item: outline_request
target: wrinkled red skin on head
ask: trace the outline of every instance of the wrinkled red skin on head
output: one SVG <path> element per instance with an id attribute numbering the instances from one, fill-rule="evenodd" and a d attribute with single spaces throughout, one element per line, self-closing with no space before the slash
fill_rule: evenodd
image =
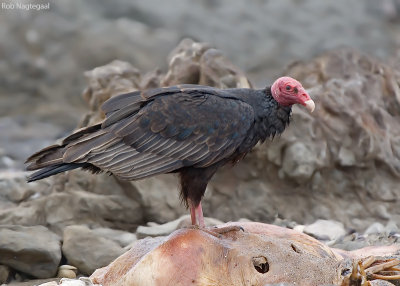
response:
<path id="1" fill-rule="evenodd" d="M 281 77 L 276 80 L 271 87 L 271 91 L 272 95 L 277 102 L 283 106 L 290 106 L 294 104 L 300 104 L 304 106 L 307 105 L 304 103 L 308 100 L 312 100 L 308 94 L 302 86 L 300 82 L 290 77 Z"/>

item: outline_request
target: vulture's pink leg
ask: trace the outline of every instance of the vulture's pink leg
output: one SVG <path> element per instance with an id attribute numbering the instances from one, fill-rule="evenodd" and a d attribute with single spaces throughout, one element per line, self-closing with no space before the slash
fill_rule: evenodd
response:
<path id="1" fill-rule="evenodd" d="M 240 226 L 234 226 L 236 225 L 222 227 L 218 228 L 218 227 L 211 228 L 209 229 L 205 227 L 204 219 L 203 214 L 201 202 L 196 206 L 195 206 L 189 201 L 190 210 L 192 226 L 196 229 L 200 229 L 214 236 L 219 237 L 224 234 L 233 231 L 244 231 L 244 229 Z"/>
<path id="2" fill-rule="evenodd" d="M 202 228 L 206 227 L 205 226 L 201 202 L 200 202 L 198 206 L 194 207 L 191 203 L 190 207 L 191 219 L 192 225 L 197 225 Z"/>

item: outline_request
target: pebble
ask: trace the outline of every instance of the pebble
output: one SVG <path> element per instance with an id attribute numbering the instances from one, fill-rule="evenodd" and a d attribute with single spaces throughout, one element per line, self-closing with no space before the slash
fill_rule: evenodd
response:
<path id="1" fill-rule="evenodd" d="M 9 267 L 4 265 L 0 265 L 0 285 L 7 282 L 9 278 L 10 274 L 10 269 Z"/>
<path id="2" fill-rule="evenodd" d="M 64 278 L 75 279 L 76 277 L 77 272 L 77 268 L 73 266 L 69 265 L 61 265 L 59 268 L 57 275 L 58 278 Z"/>

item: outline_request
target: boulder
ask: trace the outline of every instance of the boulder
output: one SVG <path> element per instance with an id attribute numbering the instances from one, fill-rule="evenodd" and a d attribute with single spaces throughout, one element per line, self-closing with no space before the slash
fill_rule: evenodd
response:
<path id="1" fill-rule="evenodd" d="M 27 227 L 15 225 L 0 225 L 0 263 L 8 266 L 14 269 L 28 274 L 38 278 L 45 278 L 54 277 L 57 272 L 58 266 L 61 260 L 61 247 L 60 238 L 55 234 L 43 226 L 37 226 Z"/>
<path id="2" fill-rule="evenodd" d="M 124 231 L 108 228 L 96 228 L 91 231 L 96 235 L 113 241 L 117 243 L 122 247 L 125 247 L 130 244 L 137 240 L 136 234 Z"/>
<path id="3" fill-rule="evenodd" d="M 88 275 L 92 273 L 98 268 L 108 265 L 112 261 L 125 252 L 122 247 L 114 241 L 100 236 L 85 226 L 81 225 L 72 225 L 65 228 L 64 232 L 62 249 L 63 253 L 67 259 L 68 263 L 78 268 L 81 273 Z"/>
<path id="4" fill-rule="evenodd" d="M 79 190 L 73 190 L 60 193 L 55 192 L 47 196 L 45 196 L 23 203 L 18 206 L 4 210 L 0 210 L 0 224 L 35 225 L 48 225 L 50 229 L 61 235 L 65 226 L 76 224 L 82 224 L 86 223 L 94 226 L 101 227 L 115 226 L 121 228 L 130 229 L 135 228 L 136 223 L 142 222 L 143 218 L 140 205 L 135 201 L 125 196 L 115 195 L 101 195 Z"/>

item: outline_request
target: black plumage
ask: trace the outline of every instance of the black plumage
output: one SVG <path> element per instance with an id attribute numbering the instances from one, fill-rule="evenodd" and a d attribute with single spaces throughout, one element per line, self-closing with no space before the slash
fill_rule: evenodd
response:
<path id="1" fill-rule="evenodd" d="M 34 181 L 64 171 L 81 167 L 96 172 L 105 171 L 125 180 L 136 180 L 163 173 L 179 173 L 182 187 L 181 196 L 184 202 L 192 208 L 198 207 L 208 182 L 220 166 L 231 162 L 235 163 L 253 148 L 259 142 L 283 132 L 289 122 L 292 106 L 282 106 L 272 96 L 270 87 L 261 90 L 245 89 L 227 89 L 223 90 L 204 86 L 192 85 L 181 85 L 176 86 L 128 93 L 113 97 L 104 103 L 102 107 L 106 117 L 102 123 L 82 129 L 64 139 L 61 144 L 48 147 L 34 154 L 26 161 L 28 170 L 42 169 L 29 176 L 28 181 Z"/>

